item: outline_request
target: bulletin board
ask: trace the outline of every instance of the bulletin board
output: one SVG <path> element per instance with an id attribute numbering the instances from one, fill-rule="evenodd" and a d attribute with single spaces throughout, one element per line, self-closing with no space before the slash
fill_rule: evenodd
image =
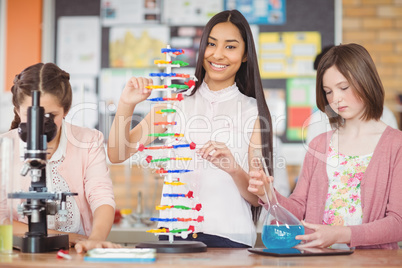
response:
<path id="1" fill-rule="evenodd" d="M 286 44 L 297 44 L 302 54 L 307 53 L 306 58 L 302 56 L 293 60 L 305 63 L 310 71 L 305 74 L 288 75 L 283 73 L 272 75 L 267 72 L 261 71 L 264 90 L 275 91 L 275 96 L 284 96 L 282 100 L 285 105 L 286 117 L 275 115 L 281 120 L 285 120 L 284 131 L 276 133 L 284 143 L 300 143 L 304 136 L 296 131 L 305 120 L 304 118 L 315 109 L 313 100 L 315 88 L 311 88 L 315 75 L 311 68 L 313 54 L 320 52 L 322 48 L 335 43 L 335 0 L 283 0 L 285 11 L 276 23 L 265 23 L 262 16 L 255 18 L 257 33 L 254 40 L 278 40 L 279 43 L 287 39 Z M 162 33 L 168 31 L 166 39 L 169 44 L 188 46 L 189 52 L 188 60 L 194 65 L 200 36 L 203 28 L 200 24 L 192 25 L 192 20 L 184 20 L 174 15 L 168 20 L 161 15 L 160 8 L 164 8 L 163 1 L 171 2 L 173 0 L 155 0 L 157 6 L 152 10 L 145 12 L 139 17 L 132 15 L 133 22 L 123 26 L 132 29 L 132 38 L 142 38 L 135 35 L 141 34 L 148 29 Z M 100 31 L 100 63 L 99 73 L 95 78 L 96 92 L 101 101 L 99 89 L 102 73 L 106 70 L 110 75 L 110 68 L 117 68 L 122 62 L 118 60 L 111 62 L 110 47 L 110 38 L 121 33 L 115 28 L 114 10 L 102 7 L 102 0 L 55 0 L 55 38 L 57 34 L 59 17 L 70 16 L 104 16 L 101 11 L 106 12 L 110 19 L 99 23 Z M 217 10 L 229 7 L 242 7 L 246 2 L 261 3 L 261 1 L 238 0 L 208 0 L 203 1 L 193 0 L 196 3 L 204 3 L 196 11 L 194 15 L 203 16 L 206 22 L 206 15 L 210 15 Z M 302 103 L 292 98 L 287 96 L 292 92 L 296 92 L 305 98 Z M 109 122 L 102 122 L 96 125 L 103 132 L 107 131 Z M 256 42 L 258 53 L 264 53 L 264 42 Z M 192 36 L 192 40 L 176 38 L 184 32 Z M 190 0 L 185 1 L 177 0 L 175 4 L 187 4 Z M 266 0 L 271 5 L 282 1 Z M 151 34 L 146 35 L 149 39 L 151 44 L 154 40 Z M 120 0 L 121 5 L 128 0 Z M 209 10 L 203 10 L 205 6 L 209 6 Z M 284 54 L 290 50 L 282 50 Z M 54 43 L 57 47 L 57 37 Z M 189 28 L 185 26 L 194 26 L 194 28 Z M 55 56 L 57 62 L 57 48 Z M 258 12 L 258 7 L 253 8 Z M 274 107 L 271 113 L 275 113 Z M 145 2 L 145 0 L 135 2 Z M 210 1 L 211 5 L 206 5 Z M 134 73 L 138 73 L 137 69 Z"/>

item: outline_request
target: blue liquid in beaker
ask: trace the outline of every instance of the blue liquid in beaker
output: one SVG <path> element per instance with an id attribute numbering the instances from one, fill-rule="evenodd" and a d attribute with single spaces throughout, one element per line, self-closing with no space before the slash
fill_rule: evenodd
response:
<path id="1" fill-rule="evenodd" d="M 289 225 L 291 226 L 282 225 L 278 226 L 274 225 L 264 225 L 262 232 L 262 241 L 265 246 L 269 249 L 286 248 L 290 248 L 300 243 L 302 240 L 295 240 L 295 236 L 299 235 L 303 235 L 305 232 L 303 225 Z"/>

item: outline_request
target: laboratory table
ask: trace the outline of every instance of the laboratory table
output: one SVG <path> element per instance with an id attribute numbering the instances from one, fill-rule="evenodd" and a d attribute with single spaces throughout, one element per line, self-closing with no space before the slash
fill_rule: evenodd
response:
<path id="1" fill-rule="evenodd" d="M 275 257 L 258 255 L 251 253 L 246 249 L 228 249 L 208 248 L 207 252 L 199 253 L 185 253 L 179 254 L 157 253 L 156 262 L 144 264 L 134 263 L 91 263 L 83 260 L 84 255 L 76 253 L 74 249 L 70 249 L 71 260 L 59 259 L 56 258 L 56 252 L 40 254 L 35 254 L 21 253 L 16 250 L 12 256 L 0 255 L 0 267 L 55 267 L 59 268 L 66 267 L 112 267 L 116 268 L 123 267 L 172 267 L 177 268 L 184 267 L 188 268 L 205 267 L 273 267 L 277 266 L 298 267 L 398 267 L 402 267 L 402 249 L 396 250 L 356 250 L 352 255 L 326 256 L 294 257 Z"/>

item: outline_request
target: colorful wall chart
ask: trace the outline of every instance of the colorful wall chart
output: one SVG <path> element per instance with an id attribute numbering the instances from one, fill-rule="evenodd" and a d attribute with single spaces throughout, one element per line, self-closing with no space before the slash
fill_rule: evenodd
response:
<path id="1" fill-rule="evenodd" d="M 316 56 L 319 52 L 321 48 L 321 34 L 318 32 L 277 32 L 275 33 L 266 32 L 260 33 L 259 44 L 259 60 L 261 76 L 264 79 L 276 79 L 305 76 L 312 76 L 316 74 L 313 68 L 313 63 Z"/>
<path id="2" fill-rule="evenodd" d="M 152 67 L 154 60 L 159 58 L 160 52 L 160 47 L 166 47 L 168 41 L 170 36 L 170 31 L 167 26 L 159 25 L 153 25 L 155 26 L 137 27 L 128 28 L 124 27 L 114 27 L 110 29 L 109 46 L 109 57 L 110 67 L 125 68 L 145 68 Z"/>
<path id="3" fill-rule="evenodd" d="M 245 17 L 250 24 L 264 24 L 281 25 L 286 23 L 286 0 L 260 0 L 256 1 L 250 0 L 225 0 L 225 4 L 224 9 L 227 10 L 236 9 L 240 11 Z"/>
<path id="4" fill-rule="evenodd" d="M 300 141 L 306 138 L 307 133 L 302 131 L 303 129 L 303 125 L 309 122 L 305 121 L 308 120 L 311 114 L 317 109 L 316 106 L 315 88 L 316 82 L 315 77 L 307 77 L 305 78 L 293 78 L 287 79 L 286 86 L 286 93 L 287 115 L 287 127 L 286 136 L 287 140 L 292 141 Z"/>

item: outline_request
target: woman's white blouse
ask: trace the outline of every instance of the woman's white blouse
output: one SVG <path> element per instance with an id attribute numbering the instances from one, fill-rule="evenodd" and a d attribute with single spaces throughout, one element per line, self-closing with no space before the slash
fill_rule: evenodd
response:
<path id="1" fill-rule="evenodd" d="M 185 204 L 193 208 L 197 203 L 202 205 L 201 211 L 191 210 L 164 210 L 160 211 L 160 217 L 171 217 L 176 216 L 196 219 L 200 215 L 204 217 L 204 222 L 200 223 L 193 221 L 185 223 L 159 223 L 159 226 L 174 228 L 185 228 L 189 224 L 195 226 L 195 231 L 225 237 L 237 242 L 253 246 L 256 239 L 256 232 L 252 217 L 250 204 L 242 197 L 232 177 L 224 171 L 198 156 L 195 152 L 210 140 L 225 143 L 238 163 L 248 173 L 248 153 L 251 135 L 258 115 L 258 111 L 256 99 L 243 95 L 235 84 L 219 91 L 211 91 L 205 81 L 193 96 L 186 96 L 184 100 L 175 104 L 173 108 L 177 110 L 172 119 L 178 123 L 166 132 L 181 133 L 185 136 L 169 143 L 180 144 L 194 142 L 197 147 L 195 151 L 187 148 L 171 150 L 171 157 L 191 157 L 192 161 L 170 161 L 164 169 L 189 169 L 194 171 L 186 173 L 172 174 L 170 178 L 174 180 L 178 178 L 187 185 L 177 186 L 164 185 L 163 193 L 179 193 L 193 191 L 194 198 L 172 198 L 162 197 L 161 205 Z"/>

